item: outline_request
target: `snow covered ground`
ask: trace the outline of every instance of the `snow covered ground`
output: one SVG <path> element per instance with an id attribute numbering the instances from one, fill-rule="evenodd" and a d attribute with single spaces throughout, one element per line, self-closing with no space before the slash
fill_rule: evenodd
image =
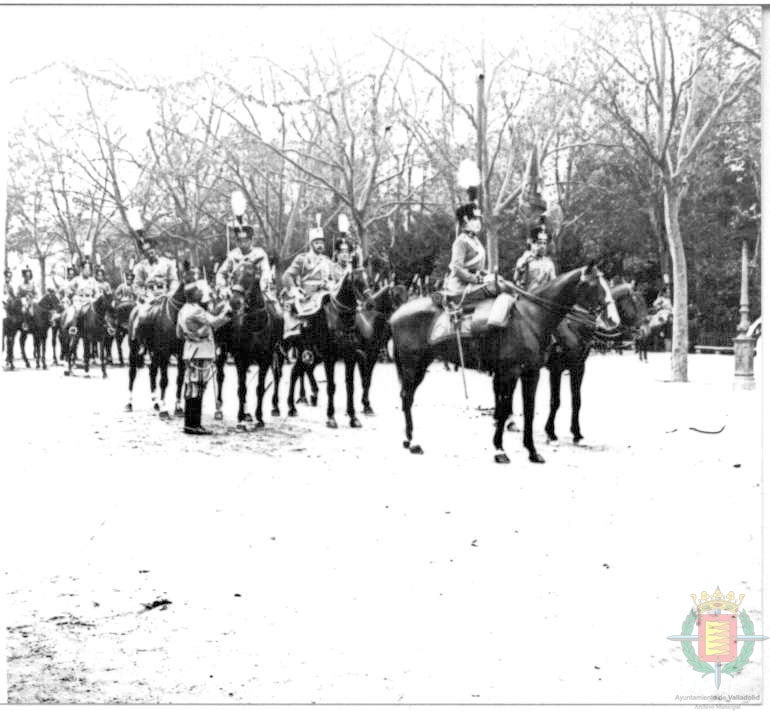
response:
<path id="1" fill-rule="evenodd" d="M 4 595 L 9 701 L 217 703 L 243 702 L 352 703 L 694 703 L 677 697 L 714 694 L 714 683 L 688 667 L 679 643 L 670 641 L 692 606 L 690 594 L 720 589 L 746 595 L 744 605 L 760 634 L 770 629 L 761 616 L 761 393 L 732 390 L 732 357 L 690 356 L 690 383 L 669 384 L 669 355 L 651 354 L 647 365 L 628 355 L 591 355 L 583 388 L 583 445 L 575 446 L 569 434 L 569 390 L 565 375 L 557 442 L 549 445 L 542 431 L 548 408 L 548 377 L 540 378 L 535 437 L 546 464 L 529 464 L 518 433 L 505 434 L 510 466 L 492 463 L 491 381 L 484 375 L 468 373 L 470 399 L 465 403 L 460 376 L 435 363 L 417 393 L 414 416 L 422 457 L 403 450 L 398 380 L 393 365 L 378 365 L 371 395 L 376 415 L 355 432 L 346 426 L 341 366 L 337 391 L 338 431 L 324 427 L 325 385 L 318 409 L 301 405 L 298 419 L 286 418 L 284 378 L 281 415 L 259 432 L 237 432 L 234 370 L 225 382 L 225 423 L 213 423 L 213 393 L 206 394 L 204 420 L 218 431 L 210 439 L 183 436 L 180 421 L 162 422 L 151 413 L 145 371 L 139 373 L 133 414 L 124 413 L 127 370 L 111 368 L 108 379 L 63 378 L 61 369 L 2 373 Z M 737 677 L 722 679 L 722 695 L 760 694 L 762 647 L 758 643 L 751 661 Z"/>

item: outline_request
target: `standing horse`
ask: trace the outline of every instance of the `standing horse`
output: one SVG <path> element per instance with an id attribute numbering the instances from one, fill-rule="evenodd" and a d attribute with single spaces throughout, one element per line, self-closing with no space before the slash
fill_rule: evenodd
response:
<path id="1" fill-rule="evenodd" d="M 476 340 L 482 366 L 493 374 L 493 385 L 495 400 L 495 431 L 493 439 L 496 463 L 510 462 L 502 447 L 504 425 L 511 413 L 512 397 L 517 379 L 521 378 L 525 422 L 523 440 L 531 462 L 540 463 L 545 461 L 535 448 L 532 428 L 537 385 L 547 346 L 556 327 L 573 306 L 578 304 L 593 314 L 600 310 L 611 325 L 618 323 L 617 311 L 608 286 L 601 274 L 592 263 L 559 276 L 533 293 L 522 292 L 513 304 L 505 327 L 482 335 Z M 442 311 L 429 296 L 409 302 L 398 309 L 391 318 L 396 365 L 401 385 L 402 409 L 404 413 L 406 438 L 402 445 L 416 455 L 423 452 L 421 446 L 412 442 L 413 432 L 412 408 L 415 392 L 434 358 L 444 356 L 456 362 L 459 356 L 455 338 L 432 345 L 430 338 L 433 326 Z"/>
<path id="2" fill-rule="evenodd" d="M 168 383 L 168 367 L 172 353 L 176 356 L 177 366 L 175 416 L 180 417 L 184 415 L 181 399 L 185 366 L 182 356 L 183 340 L 177 338 L 176 331 L 178 313 L 184 303 L 184 285 L 181 280 L 174 294 L 164 296 L 145 313 L 140 314 L 138 305 L 131 310 L 128 322 L 129 348 L 129 395 L 128 402 L 124 408 L 127 413 L 133 411 L 133 388 L 140 359 L 140 347 L 144 347 L 151 359 L 149 371 L 150 387 L 153 408 L 162 420 L 169 420 L 170 416 L 165 405 L 165 396 Z M 157 377 L 160 370 L 160 399 L 157 395 Z"/>
<path id="3" fill-rule="evenodd" d="M 22 331 L 23 313 L 23 300 L 17 296 L 8 296 L 5 305 L 5 315 L 3 319 L 3 329 L 6 352 L 6 367 L 9 371 L 15 369 L 14 360 L 14 344 L 16 333 Z M 22 354 L 26 367 L 29 368 L 30 364 L 23 349 Z"/>
<path id="4" fill-rule="evenodd" d="M 620 284 L 610 290 L 616 304 L 620 320 L 620 328 L 613 332 L 605 332 L 598 328 L 595 320 L 588 313 L 576 314 L 569 314 L 558 326 L 555 333 L 555 343 L 550 351 L 546 365 L 550 375 L 550 410 L 545 429 L 547 435 L 551 441 L 557 440 L 554 424 L 556 414 L 560 404 L 561 378 L 563 371 L 568 370 L 570 377 L 572 412 L 571 431 L 575 444 L 583 439 L 579 422 L 581 403 L 581 387 L 585 369 L 586 360 L 596 337 L 606 341 L 619 342 L 623 335 L 633 331 L 638 328 L 647 314 L 646 305 L 642 296 L 633 290 L 630 284 Z"/>
<path id="5" fill-rule="evenodd" d="M 95 300 L 80 307 L 72 305 L 63 313 L 61 329 L 66 341 L 66 359 L 67 363 L 64 375 L 69 377 L 72 373 L 72 368 L 76 358 L 78 341 L 82 339 L 83 347 L 83 360 L 85 377 L 90 377 L 90 367 L 92 356 L 98 347 L 101 363 L 102 378 L 107 378 L 105 355 L 105 344 L 107 313 L 110 307 L 111 297 L 102 293 Z"/>
<path id="6" fill-rule="evenodd" d="M 115 315 L 114 332 L 114 342 L 117 352 L 120 367 L 125 365 L 122 348 L 123 339 L 128 335 L 128 330 L 129 318 L 132 311 L 136 304 L 134 301 L 121 301 L 114 304 Z"/>
<path id="7" fill-rule="evenodd" d="M 296 340 L 297 349 L 300 354 L 291 371 L 288 403 L 290 416 L 296 416 L 297 412 L 294 403 L 294 390 L 297 380 L 303 372 L 311 372 L 318 360 L 323 362 L 326 374 L 327 392 L 327 427 L 336 428 L 334 401 L 335 385 L 335 365 L 338 359 L 344 360 L 347 395 L 347 413 L 351 427 L 356 428 L 362 426 L 356 416 L 354 404 L 354 371 L 357 362 L 363 364 L 366 360 L 362 339 L 357 325 L 358 303 L 366 298 L 368 290 L 368 280 L 366 270 L 362 267 L 355 267 L 341 279 L 336 292 L 325 296 L 319 311 L 308 317 L 299 336 Z"/>
<path id="8" fill-rule="evenodd" d="M 233 283 L 241 287 L 231 301 L 233 312 L 232 320 L 220 328 L 215 337 L 218 348 L 216 363 L 217 394 L 215 419 L 221 419 L 222 400 L 221 396 L 224 377 L 224 369 L 228 353 L 233 355 L 237 371 L 239 407 L 237 416 L 239 425 L 253 420 L 250 414 L 246 412 L 247 378 L 249 367 L 253 364 L 258 365 L 257 402 L 255 412 L 256 428 L 264 428 L 263 409 L 263 400 L 266 389 L 265 384 L 267 372 L 272 371 L 273 379 L 272 416 L 280 416 L 278 397 L 283 359 L 278 347 L 282 339 L 284 324 L 280 307 L 274 302 L 265 298 L 261 290 L 257 265 L 247 260 L 237 267 L 233 274 Z"/>
<path id="9" fill-rule="evenodd" d="M 364 361 L 359 361 L 359 366 L 362 384 L 362 398 L 363 414 L 368 415 L 374 415 L 369 399 L 369 393 L 373 370 L 379 359 L 381 350 L 387 343 L 391 335 L 389 323 L 389 318 L 399 306 L 407 301 L 407 287 L 386 285 L 366 300 L 363 310 L 358 314 L 356 320 L 358 329 L 363 341 L 363 350 L 366 357 Z"/>
<path id="10" fill-rule="evenodd" d="M 46 350 L 48 331 L 51 326 L 53 316 L 60 310 L 61 305 L 59 299 L 52 291 L 48 291 L 41 299 L 33 304 L 30 323 L 33 340 L 33 353 L 38 370 L 42 362 L 42 368 L 47 370 L 46 355 Z M 58 364 L 56 357 L 56 343 L 54 339 L 52 343 L 54 364 Z M 26 333 L 22 333 L 22 340 L 26 340 Z"/>

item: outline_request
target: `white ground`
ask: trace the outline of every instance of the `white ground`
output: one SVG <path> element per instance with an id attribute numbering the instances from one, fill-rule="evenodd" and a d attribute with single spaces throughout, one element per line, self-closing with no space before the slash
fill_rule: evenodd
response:
<path id="1" fill-rule="evenodd" d="M 163 424 L 150 412 L 145 370 L 139 374 L 134 414 L 123 414 L 127 371 L 112 368 L 108 379 L 63 378 L 61 370 L 3 372 L 3 530 L 9 702 L 444 702 L 448 703 L 633 702 L 675 703 L 678 696 L 714 694 L 714 684 L 688 667 L 679 644 L 665 638 L 679 632 L 694 593 L 715 588 L 741 593 L 758 633 L 770 627 L 761 615 L 760 393 L 732 391 L 732 357 L 691 356 L 689 384 L 669 384 L 668 355 L 652 354 L 646 365 L 627 355 L 591 356 L 583 389 L 583 447 L 569 438 L 569 394 L 565 377 L 558 443 L 549 445 L 542 432 L 548 404 L 548 379 L 541 378 L 536 419 L 538 444 L 547 464 L 529 464 L 518 433 L 505 435 L 512 465 L 494 465 L 491 444 L 491 384 L 486 376 L 469 373 L 470 401 L 464 403 L 460 376 L 434 364 L 416 397 L 416 437 L 427 453 L 413 456 L 401 447 L 403 428 L 394 367 L 378 365 L 371 398 L 377 415 L 352 432 L 344 416 L 344 385 L 338 377 L 338 431 L 324 427 L 325 391 L 319 408 L 301 407 L 298 419 L 271 418 L 262 432 L 235 432 L 234 372 L 226 380 L 225 423 L 212 438 L 186 438 L 178 420 Z M 723 694 L 759 694 L 762 650 L 759 644 L 741 675 L 722 681 Z M 147 611 L 142 606 L 162 598 L 172 604 Z M 205 420 L 211 425 L 212 391 L 206 395 Z"/>

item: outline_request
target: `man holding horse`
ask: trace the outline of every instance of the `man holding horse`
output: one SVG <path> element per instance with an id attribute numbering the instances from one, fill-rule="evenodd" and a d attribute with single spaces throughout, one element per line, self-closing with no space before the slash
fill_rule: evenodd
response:
<path id="1" fill-rule="evenodd" d="M 263 294 L 267 294 L 269 288 L 270 270 L 268 256 L 263 247 L 254 245 L 253 240 L 254 231 L 252 226 L 245 224 L 236 224 L 234 230 L 237 246 L 229 252 L 226 258 L 220 266 L 216 273 L 215 284 L 221 294 L 225 294 L 230 287 L 230 281 L 234 272 L 246 259 L 258 266 L 260 287 Z"/>
<path id="2" fill-rule="evenodd" d="M 187 284 L 184 289 L 186 302 L 179 311 L 176 330 L 177 337 L 184 340 L 183 357 L 186 366 L 184 378 L 185 416 L 184 433 L 194 435 L 211 435 L 211 431 L 201 425 L 202 410 L 202 400 L 206 386 L 213 373 L 213 367 L 215 355 L 214 330 L 220 327 L 230 318 L 231 308 L 228 303 L 220 314 L 215 316 L 209 313 L 202 304 L 204 293 L 208 291 L 208 284 L 204 290 L 200 280 Z"/>

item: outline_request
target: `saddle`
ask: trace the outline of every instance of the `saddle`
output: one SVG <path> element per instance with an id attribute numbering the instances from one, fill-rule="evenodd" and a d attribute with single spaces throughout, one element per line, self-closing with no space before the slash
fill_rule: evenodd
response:
<path id="1" fill-rule="evenodd" d="M 443 308 L 432 324 L 428 340 L 429 345 L 436 345 L 451 338 L 455 338 L 458 330 L 461 338 L 476 338 L 488 332 L 493 327 L 501 328 L 507 324 L 512 306 L 515 301 L 515 297 L 507 293 L 501 293 L 493 298 L 488 298 L 468 304 L 464 304 L 461 299 L 456 303 L 449 299 L 444 299 Z"/>

